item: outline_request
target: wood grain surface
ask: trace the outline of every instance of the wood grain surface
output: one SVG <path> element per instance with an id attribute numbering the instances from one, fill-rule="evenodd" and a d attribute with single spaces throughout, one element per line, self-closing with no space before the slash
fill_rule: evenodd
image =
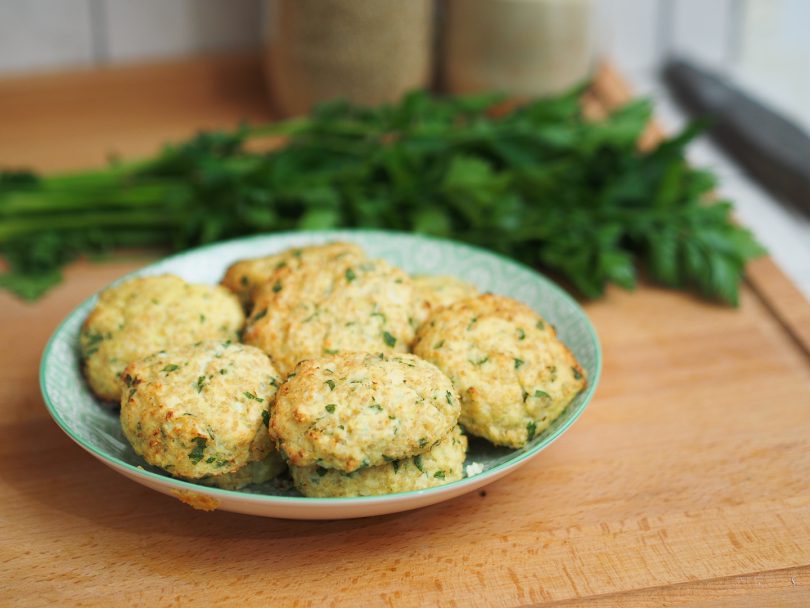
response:
<path id="1" fill-rule="evenodd" d="M 328 522 L 294 522 L 198 511 L 122 478 L 74 445 L 48 417 L 39 393 L 36 370 L 45 341 L 62 317 L 84 298 L 146 259 L 73 264 L 63 284 L 32 306 L 0 293 L 0 605 L 48 605 L 497 606 L 775 606 L 808 606 L 810 596 L 810 363 L 791 329 L 760 294 L 745 286 L 739 310 L 710 305 L 686 294 L 644 285 L 633 294 L 611 289 L 604 300 L 585 304 L 602 340 L 605 356 L 603 381 L 591 406 L 569 432 L 525 467 L 481 492 L 418 511 L 363 520 Z M 201 61 L 0 83 L 0 165 L 17 161 L 48 170 L 94 165 L 112 148 L 127 154 L 146 153 L 167 138 L 186 136 L 197 127 L 229 125 L 243 116 L 266 116 L 258 81 L 255 58 Z M 793 318 L 807 318 L 807 301 L 789 302 Z M 786 281 L 773 264 L 766 270 L 779 282 Z M 190 105 L 184 109 L 172 90 Z M 221 83 L 235 87 L 224 94 Z"/>

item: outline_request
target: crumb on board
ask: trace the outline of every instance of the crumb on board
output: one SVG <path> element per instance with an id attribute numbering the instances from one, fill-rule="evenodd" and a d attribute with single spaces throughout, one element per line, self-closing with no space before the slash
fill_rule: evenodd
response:
<path id="1" fill-rule="evenodd" d="M 172 489 L 171 492 L 177 499 L 195 509 L 203 511 L 213 511 L 219 507 L 219 500 L 210 496 L 192 491 Z"/>
<path id="2" fill-rule="evenodd" d="M 477 462 L 473 462 L 466 465 L 465 468 L 466 477 L 472 477 L 484 471 L 484 464 Z"/>

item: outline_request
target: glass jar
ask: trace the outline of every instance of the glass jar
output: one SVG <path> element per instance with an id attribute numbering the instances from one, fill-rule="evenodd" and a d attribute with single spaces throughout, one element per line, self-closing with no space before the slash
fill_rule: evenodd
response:
<path id="1" fill-rule="evenodd" d="M 558 93 L 586 79 L 593 68 L 594 48 L 593 6 L 591 0 L 446 0 L 444 18 L 441 31 L 443 81 L 445 89 L 453 93 L 493 90 L 521 97 L 533 97 Z"/>
<path id="2" fill-rule="evenodd" d="M 434 7 L 432 0 L 269 0 L 266 13 L 266 73 L 271 99 L 278 112 L 285 116 L 305 113 L 316 103 L 337 98 L 344 98 L 356 103 L 368 105 L 396 101 L 407 91 L 430 86 L 432 78 L 432 60 Z"/>

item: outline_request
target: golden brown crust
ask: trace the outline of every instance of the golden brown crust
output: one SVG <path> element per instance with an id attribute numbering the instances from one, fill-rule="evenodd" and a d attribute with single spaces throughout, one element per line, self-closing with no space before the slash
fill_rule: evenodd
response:
<path id="1" fill-rule="evenodd" d="M 377 466 L 366 468 L 350 473 L 327 469 L 314 465 L 303 467 L 292 467 L 291 472 L 296 488 L 307 497 L 333 497 L 372 496 L 424 489 L 445 484 L 462 478 L 467 446 L 467 439 L 456 426 L 449 434 L 431 449 L 417 456 L 401 460 L 396 460 Z"/>
<path id="2" fill-rule="evenodd" d="M 420 321 L 424 321 L 428 316 L 439 309 L 454 303 L 460 300 L 479 296 L 479 290 L 472 284 L 452 276 L 432 275 L 413 275 L 412 280 L 418 297 L 425 303 L 423 316 Z"/>
<path id="3" fill-rule="evenodd" d="M 248 307 L 255 291 L 263 285 L 271 281 L 276 272 L 283 268 L 298 268 L 304 265 L 327 266 L 339 260 L 349 260 L 357 262 L 366 258 L 362 248 L 352 243 L 333 242 L 320 245 L 288 249 L 279 253 L 258 258 L 237 261 L 228 268 L 221 282 L 222 285 L 237 295 L 244 306 Z"/>

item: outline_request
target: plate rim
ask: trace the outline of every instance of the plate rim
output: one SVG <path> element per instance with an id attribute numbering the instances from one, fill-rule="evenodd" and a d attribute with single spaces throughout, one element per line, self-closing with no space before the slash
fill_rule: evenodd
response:
<path id="1" fill-rule="evenodd" d="M 183 490 L 201 493 L 224 499 L 250 500 L 269 505 L 345 506 L 349 504 L 376 505 L 390 503 L 467 486 L 474 479 L 479 482 L 533 458 L 555 441 L 577 421 L 592 400 L 601 378 L 603 353 L 597 333 L 590 319 L 577 301 L 565 290 L 543 274 L 529 266 L 495 251 L 451 239 L 410 232 L 359 228 L 327 230 L 285 231 L 244 236 L 203 245 L 161 258 L 116 279 L 75 306 L 59 323 L 50 336 L 41 356 L 38 376 L 41 393 L 49 415 L 69 438 L 87 452 L 106 463 L 112 463 L 127 470 L 131 474 Z M 332 497 L 306 497 L 259 494 L 200 485 L 189 481 L 159 474 L 129 463 L 86 442 L 75 434 L 56 409 L 48 390 L 45 378 L 52 349 L 67 324 L 104 289 L 132 277 L 137 276 L 155 265 L 173 261 L 208 250 L 246 241 L 309 236 L 344 238 L 357 233 L 369 235 L 408 237 L 444 245 L 450 245 L 493 256 L 504 263 L 533 273 L 553 292 L 580 313 L 595 353 L 595 369 L 582 396 L 582 402 L 572 416 L 529 450 L 478 474 L 434 487 L 376 496 Z"/>

